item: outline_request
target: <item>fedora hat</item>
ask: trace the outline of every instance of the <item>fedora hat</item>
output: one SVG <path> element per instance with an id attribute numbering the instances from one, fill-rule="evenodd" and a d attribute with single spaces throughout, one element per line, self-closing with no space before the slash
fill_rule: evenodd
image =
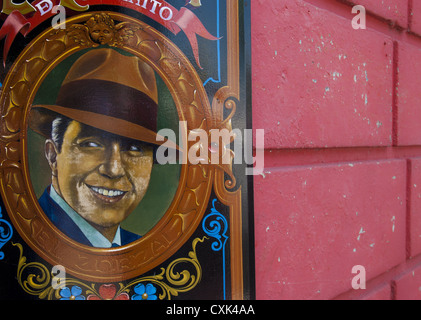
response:
<path id="1" fill-rule="evenodd" d="M 29 123 L 30 128 L 46 137 L 51 137 L 52 122 L 57 116 L 62 115 L 87 125 L 121 136 L 158 145 L 166 143 L 168 147 L 179 149 L 175 143 L 157 135 L 158 94 L 155 73 L 151 66 L 134 56 L 126 56 L 108 47 L 89 51 L 83 55 L 73 64 L 61 85 L 56 101 L 54 105 L 32 105 Z"/>

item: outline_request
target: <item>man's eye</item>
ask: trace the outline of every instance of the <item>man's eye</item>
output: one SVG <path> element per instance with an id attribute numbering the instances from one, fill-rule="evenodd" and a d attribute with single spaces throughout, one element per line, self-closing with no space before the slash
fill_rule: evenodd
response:
<path id="1" fill-rule="evenodd" d="M 140 146 L 136 145 L 130 145 L 128 149 L 128 151 L 139 152 L 143 151 L 142 150 L 142 148 Z"/>
<path id="2" fill-rule="evenodd" d="M 80 144 L 81 147 L 90 148 L 97 148 L 102 146 L 98 143 L 93 141 L 85 141 Z"/>

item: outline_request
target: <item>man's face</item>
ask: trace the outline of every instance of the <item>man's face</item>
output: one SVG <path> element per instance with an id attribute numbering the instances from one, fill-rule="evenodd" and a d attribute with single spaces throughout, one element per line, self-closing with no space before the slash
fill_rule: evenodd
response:
<path id="1" fill-rule="evenodd" d="M 117 225 L 122 221 L 132 212 L 142 199 L 148 187 L 153 163 L 153 148 L 141 142 L 118 136 L 72 121 L 65 132 L 61 152 L 56 154 L 56 180 L 59 188 L 58 192 L 71 207 L 90 223 L 99 228 L 106 228 Z"/>

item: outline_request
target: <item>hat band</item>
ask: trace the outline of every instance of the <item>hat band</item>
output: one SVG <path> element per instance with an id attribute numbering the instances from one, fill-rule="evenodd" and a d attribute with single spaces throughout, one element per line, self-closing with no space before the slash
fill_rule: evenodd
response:
<path id="1" fill-rule="evenodd" d="M 158 106 L 155 101 L 146 94 L 133 88 L 114 82 L 102 80 L 90 79 L 78 80 L 67 83 L 62 86 L 58 95 L 56 105 L 77 110 L 86 111 L 111 117 L 131 122 L 156 132 L 157 128 L 157 112 Z"/>

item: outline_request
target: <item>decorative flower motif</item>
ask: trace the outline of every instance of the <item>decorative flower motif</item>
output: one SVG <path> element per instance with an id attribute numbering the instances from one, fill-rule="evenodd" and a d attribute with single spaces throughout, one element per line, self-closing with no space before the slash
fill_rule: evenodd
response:
<path id="1" fill-rule="evenodd" d="M 89 300 L 129 300 L 129 297 L 127 293 L 120 293 L 120 294 L 116 296 L 117 290 L 115 285 L 111 284 L 104 284 L 100 286 L 99 291 L 99 297 L 96 295 L 91 294 L 86 298 Z"/>
<path id="2" fill-rule="evenodd" d="M 77 286 L 74 286 L 70 289 L 67 287 L 62 288 L 59 293 L 62 298 L 59 300 L 85 300 L 85 297 L 81 295 L 82 291 L 82 289 L 81 288 Z"/>
<path id="3" fill-rule="evenodd" d="M 149 283 L 146 286 L 142 284 L 138 284 L 134 289 L 135 294 L 133 295 L 131 299 L 134 300 L 157 300 L 157 296 L 155 295 L 157 290 L 156 289 L 153 285 Z"/>

